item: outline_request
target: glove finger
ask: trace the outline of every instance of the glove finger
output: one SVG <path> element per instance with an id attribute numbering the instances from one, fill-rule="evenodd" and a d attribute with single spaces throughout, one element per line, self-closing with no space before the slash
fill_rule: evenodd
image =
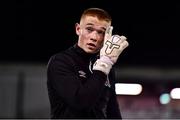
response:
<path id="1" fill-rule="evenodd" d="M 108 36 L 112 36 L 112 34 L 113 26 L 108 26 L 108 28 L 106 30 L 106 34 L 110 35 Z"/>
<path id="2" fill-rule="evenodd" d="M 129 46 L 129 44 L 125 39 L 121 44 L 122 49 L 124 49 Z"/>
<path id="3" fill-rule="evenodd" d="M 119 44 L 124 43 L 122 42 L 126 41 L 127 38 L 124 36 L 119 36 L 119 40 L 120 39 L 118 43 Z"/>
<path id="4" fill-rule="evenodd" d="M 112 26 L 108 26 L 105 32 L 105 41 L 107 40 L 111 40 L 110 39 L 112 35 L 113 26 L 112 28 Z"/>
<path id="5" fill-rule="evenodd" d="M 126 40 L 127 38 L 124 36 L 120 36 L 120 38 L 122 42 Z"/>

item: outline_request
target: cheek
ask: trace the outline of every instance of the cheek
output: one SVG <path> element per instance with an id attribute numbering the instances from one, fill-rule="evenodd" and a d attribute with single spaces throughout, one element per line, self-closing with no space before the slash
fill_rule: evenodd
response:
<path id="1" fill-rule="evenodd" d="M 102 44 L 104 40 L 105 39 L 101 37 L 98 42 L 101 44 Z"/>
<path id="2" fill-rule="evenodd" d="M 87 36 L 83 34 L 81 34 L 80 39 L 81 44 L 83 44 L 83 45 L 87 43 Z"/>
<path id="3" fill-rule="evenodd" d="M 98 41 L 98 45 L 100 48 L 103 44 L 103 41 L 105 40 L 102 39 Z"/>
<path id="4" fill-rule="evenodd" d="M 85 43 L 89 42 L 87 41 L 90 40 L 90 35 L 85 33 L 84 32 L 81 36 L 81 40 Z"/>
<path id="5" fill-rule="evenodd" d="M 82 39 L 85 39 L 87 35 L 85 31 L 81 30 L 80 35 Z"/>

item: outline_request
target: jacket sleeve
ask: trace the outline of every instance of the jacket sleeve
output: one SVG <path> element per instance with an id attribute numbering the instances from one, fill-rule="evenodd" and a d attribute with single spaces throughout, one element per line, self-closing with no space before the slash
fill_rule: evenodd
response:
<path id="1" fill-rule="evenodd" d="M 84 84 L 83 85 L 79 79 L 78 75 L 74 73 L 73 67 L 68 60 L 69 58 L 65 56 L 58 57 L 53 56 L 50 60 L 47 67 L 47 75 L 49 83 L 52 87 L 57 93 L 59 97 L 69 105 L 69 106 L 80 110 L 89 108 L 93 107 L 93 106 L 100 95 L 103 89 L 106 78 L 106 76 L 103 72 L 99 71 L 93 71 L 93 73 L 88 79 L 87 77 L 87 82 Z"/>
<path id="2" fill-rule="evenodd" d="M 113 68 L 110 73 L 110 76 L 109 76 L 111 83 L 112 86 L 111 91 L 111 95 L 110 99 L 108 103 L 107 110 L 107 117 L 112 119 L 116 118 L 114 119 L 122 119 L 122 118 L 119 105 L 117 100 L 117 96 L 115 92 L 115 73 Z"/>

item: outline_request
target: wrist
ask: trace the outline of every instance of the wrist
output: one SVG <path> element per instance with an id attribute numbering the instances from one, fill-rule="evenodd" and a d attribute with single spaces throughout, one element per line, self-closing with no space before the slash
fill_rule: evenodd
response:
<path id="1" fill-rule="evenodd" d="M 110 57 L 104 55 L 100 57 L 100 60 L 105 63 L 108 64 L 114 65 L 112 64 L 114 64 L 110 58 Z"/>
<path id="2" fill-rule="evenodd" d="M 98 60 L 94 63 L 93 68 L 93 70 L 98 70 L 103 72 L 107 75 L 108 75 L 112 67 L 113 63 L 110 59 L 110 58 L 106 56 L 102 56 L 100 59 L 96 59 Z"/>

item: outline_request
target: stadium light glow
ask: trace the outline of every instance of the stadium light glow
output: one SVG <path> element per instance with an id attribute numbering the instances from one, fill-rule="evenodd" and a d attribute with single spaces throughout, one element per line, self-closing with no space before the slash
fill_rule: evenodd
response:
<path id="1" fill-rule="evenodd" d="M 116 83 L 115 86 L 115 90 L 117 95 L 139 95 L 142 91 L 142 85 L 133 83 Z"/>
<path id="2" fill-rule="evenodd" d="M 162 94 L 161 94 L 159 99 L 161 104 L 168 104 L 170 101 L 171 100 L 170 97 L 169 93 L 164 93 Z"/>
<path id="3" fill-rule="evenodd" d="M 170 95 L 172 99 L 180 99 L 180 88 L 175 88 L 171 90 Z"/>

